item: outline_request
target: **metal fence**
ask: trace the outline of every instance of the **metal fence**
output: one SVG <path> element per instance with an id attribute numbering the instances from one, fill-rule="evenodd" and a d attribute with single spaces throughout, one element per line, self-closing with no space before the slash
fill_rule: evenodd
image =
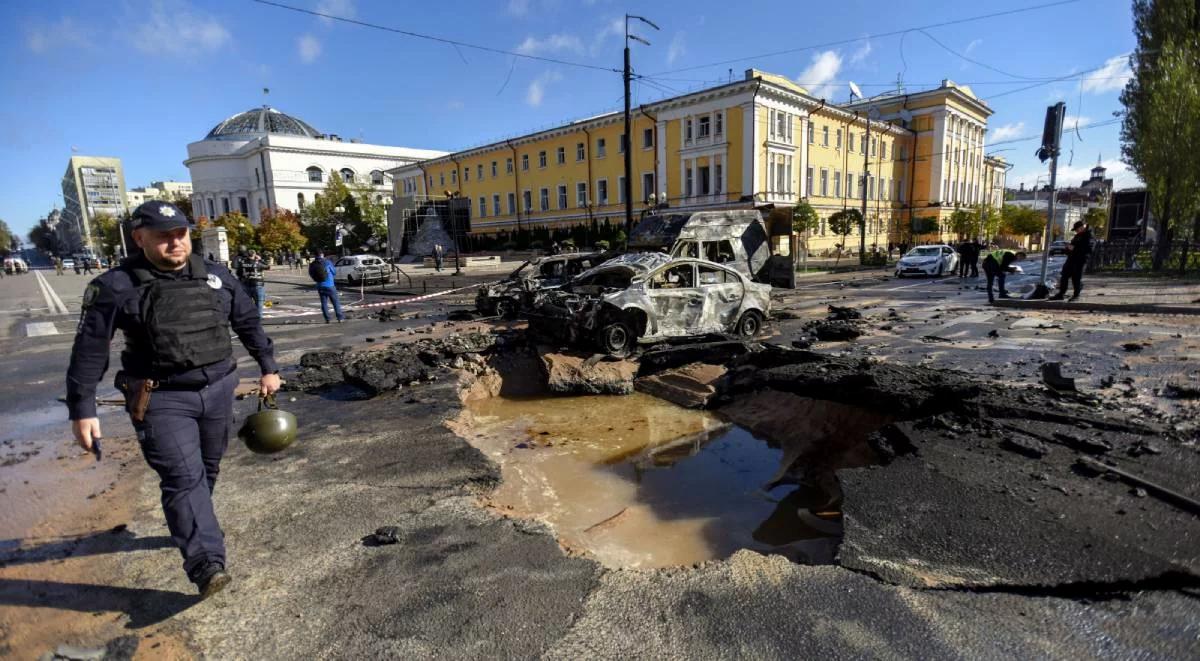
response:
<path id="1" fill-rule="evenodd" d="M 1095 272 L 1153 271 L 1155 253 L 1157 246 L 1153 243 L 1137 241 L 1109 241 L 1096 243 L 1090 256 L 1087 271 Z M 1172 241 L 1159 271 L 1167 273 L 1174 272 L 1181 274 L 1200 273 L 1200 242 Z"/>

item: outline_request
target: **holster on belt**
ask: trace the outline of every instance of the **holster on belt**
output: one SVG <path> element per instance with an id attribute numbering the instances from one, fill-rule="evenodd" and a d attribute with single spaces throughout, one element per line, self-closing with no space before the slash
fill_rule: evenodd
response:
<path id="1" fill-rule="evenodd" d="M 126 376 L 119 383 L 126 396 L 127 404 L 132 421 L 136 423 L 143 422 L 150 402 L 152 392 L 158 385 L 155 380 L 147 378 L 144 379 Z"/>

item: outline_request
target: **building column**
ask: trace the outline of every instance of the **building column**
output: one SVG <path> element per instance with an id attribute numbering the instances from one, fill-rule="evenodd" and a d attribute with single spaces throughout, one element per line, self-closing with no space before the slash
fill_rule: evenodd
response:
<path id="1" fill-rule="evenodd" d="M 752 101 L 741 105 L 743 114 L 742 159 L 742 191 L 743 195 L 755 196 L 758 191 L 756 186 L 758 181 L 757 154 L 761 139 L 756 119 L 756 104 Z"/>

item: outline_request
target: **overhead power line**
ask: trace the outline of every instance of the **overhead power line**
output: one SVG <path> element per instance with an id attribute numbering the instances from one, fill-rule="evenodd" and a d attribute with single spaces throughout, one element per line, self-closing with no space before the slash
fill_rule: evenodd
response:
<path id="1" fill-rule="evenodd" d="M 816 49 L 855 43 L 867 40 L 900 35 L 909 32 L 944 27 L 1033 11 L 1075 3 L 1080 0 L 1058 0 L 1058 1 L 980 15 L 925 25 L 827 42 L 749 56 L 736 58 L 648 74 L 652 76 L 690 71 L 735 63 Z"/>
<path id="2" fill-rule="evenodd" d="M 436 36 L 411 31 L 308 9 L 269 0 L 250 0 L 256 3 L 345 23 L 355 25 L 449 45 L 455 47 L 467 48 L 491 53 L 568 66 L 606 72 L 621 73 L 621 70 L 595 65 L 523 53 Z"/>

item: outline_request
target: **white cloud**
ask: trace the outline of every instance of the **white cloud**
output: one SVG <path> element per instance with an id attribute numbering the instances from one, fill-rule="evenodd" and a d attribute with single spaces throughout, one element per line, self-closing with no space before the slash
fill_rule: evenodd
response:
<path id="1" fill-rule="evenodd" d="M 1082 80 L 1082 88 L 1084 92 L 1099 93 L 1122 90 L 1132 75 L 1128 60 L 1128 54 L 1115 56 L 1107 60 L 1102 68 L 1094 72 L 1085 75 Z"/>
<path id="2" fill-rule="evenodd" d="M 968 55 L 976 48 L 982 44 L 982 39 L 975 38 L 969 43 L 964 50 L 964 54 Z"/>
<path id="3" fill-rule="evenodd" d="M 1024 131 L 1025 126 L 1024 122 L 1017 122 L 996 127 L 990 131 L 989 140 L 994 141 L 999 141 L 1017 137 L 1021 135 Z"/>
<path id="4" fill-rule="evenodd" d="M 537 55 L 545 53 L 567 52 L 582 53 L 584 49 L 582 41 L 577 36 L 563 33 L 551 35 L 541 39 L 529 35 L 521 44 L 516 47 L 516 52 L 526 55 Z"/>
<path id="5" fill-rule="evenodd" d="M 1065 133 L 1077 127 L 1083 127 L 1091 123 L 1092 119 L 1085 116 L 1078 116 L 1068 114 L 1064 116 L 1063 127 L 1063 132 Z"/>
<path id="6" fill-rule="evenodd" d="M 552 83 L 557 82 L 562 80 L 562 75 L 555 71 L 549 71 L 542 74 L 530 83 L 527 90 L 526 99 L 527 104 L 533 107 L 539 107 L 544 99 L 547 86 Z"/>
<path id="7" fill-rule="evenodd" d="M 517 16 L 523 16 L 528 13 L 530 4 L 529 0 L 509 0 L 506 10 L 510 15 Z"/>
<path id="8" fill-rule="evenodd" d="M 332 16 L 343 18 L 356 18 L 356 8 L 353 0 L 319 0 L 316 5 L 315 11 Z M 322 17 L 320 20 L 326 24 L 330 24 L 334 23 L 333 19 Z"/>
<path id="9" fill-rule="evenodd" d="M 194 11 L 186 2 L 160 0 L 154 2 L 148 15 L 140 16 L 141 22 L 129 40 L 138 49 L 146 53 L 156 55 L 188 55 L 222 48 L 232 40 L 229 31 L 213 17 Z"/>
<path id="10" fill-rule="evenodd" d="M 607 40 L 611 37 L 623 37 L 624 33 L 624 21 L 623 17 L 618 17 L 607 20 L 603 27 L 597 31 L 589 47 L 589 55 L 596 56 L 601 52 Z"/>
<path id="11" fill-rule="evenodd" d="M 1078 165 L 1067 165 L 1064 158 L 1060 158 L 1057 174 L 1058 186 L 1077 186 L 1082 182 L 1090 178 L 1094 162 L 1084 162 L 1077 158 Z M 1106 176 L 1114 179 L 1114 188 L 1120 188 L 1134 186 L 1142 184 L 1136 174 L 1130 170 L 1126 164 L 1117 159 L 1104 160 L 1101 165 L 1107 169 Z M 1048 166 L 1040 169 L 1029 171 L 1019 176 L 1008 176 L 1005 186 L 1018 189 L 1023 182 L 1027 191 L 1035 186 L 1044 186 L 1049 180 Z"/>
<path id="12" fill-rule="evenodd" d="M 300 36 L 297 42 L 298 53 L 301 61 L 307 64 L 316 61 L 322 51 L 322 44 L 317 38 L 310 34 Z"/>
<path id="13" fill-rule="evenodd" d="M 807 88 L 811 94 L 819 98 L 831 98 L 835 90 L 835 86 L 831 83 L 840 71 L 842 64 L 842 56 L 837 51 L 829 50 L 813 54 L 811 64 L 797 78 L 797 82 L 802 86 Z"/>
<path id="14" fill-rule="evenodd" d="M 670 42 L 667 55 L 667 66 L 674 65 L 678 59 L 686 54 L 685 33 L 681 31 L 675 33 Z"/>
<path id="15" fill-rule="evenodd" d="M 849 58 L 849 63 L 852 65 L 860 63 L 868 57 L 873 50 L 871 42 L 868 40 L 864 40 L 862 44 Z"/>
<path id="16" fill-rule="evenodd" d="M 86 47 L 91 46 L 92 41 L 86 29 L 79 25 L 70 17 L 64 17 L 55 23 L 32 26 L 27 29 L 27 47 L 35 53 L 42 54 L 56 48 L 71 47 Z"/>

